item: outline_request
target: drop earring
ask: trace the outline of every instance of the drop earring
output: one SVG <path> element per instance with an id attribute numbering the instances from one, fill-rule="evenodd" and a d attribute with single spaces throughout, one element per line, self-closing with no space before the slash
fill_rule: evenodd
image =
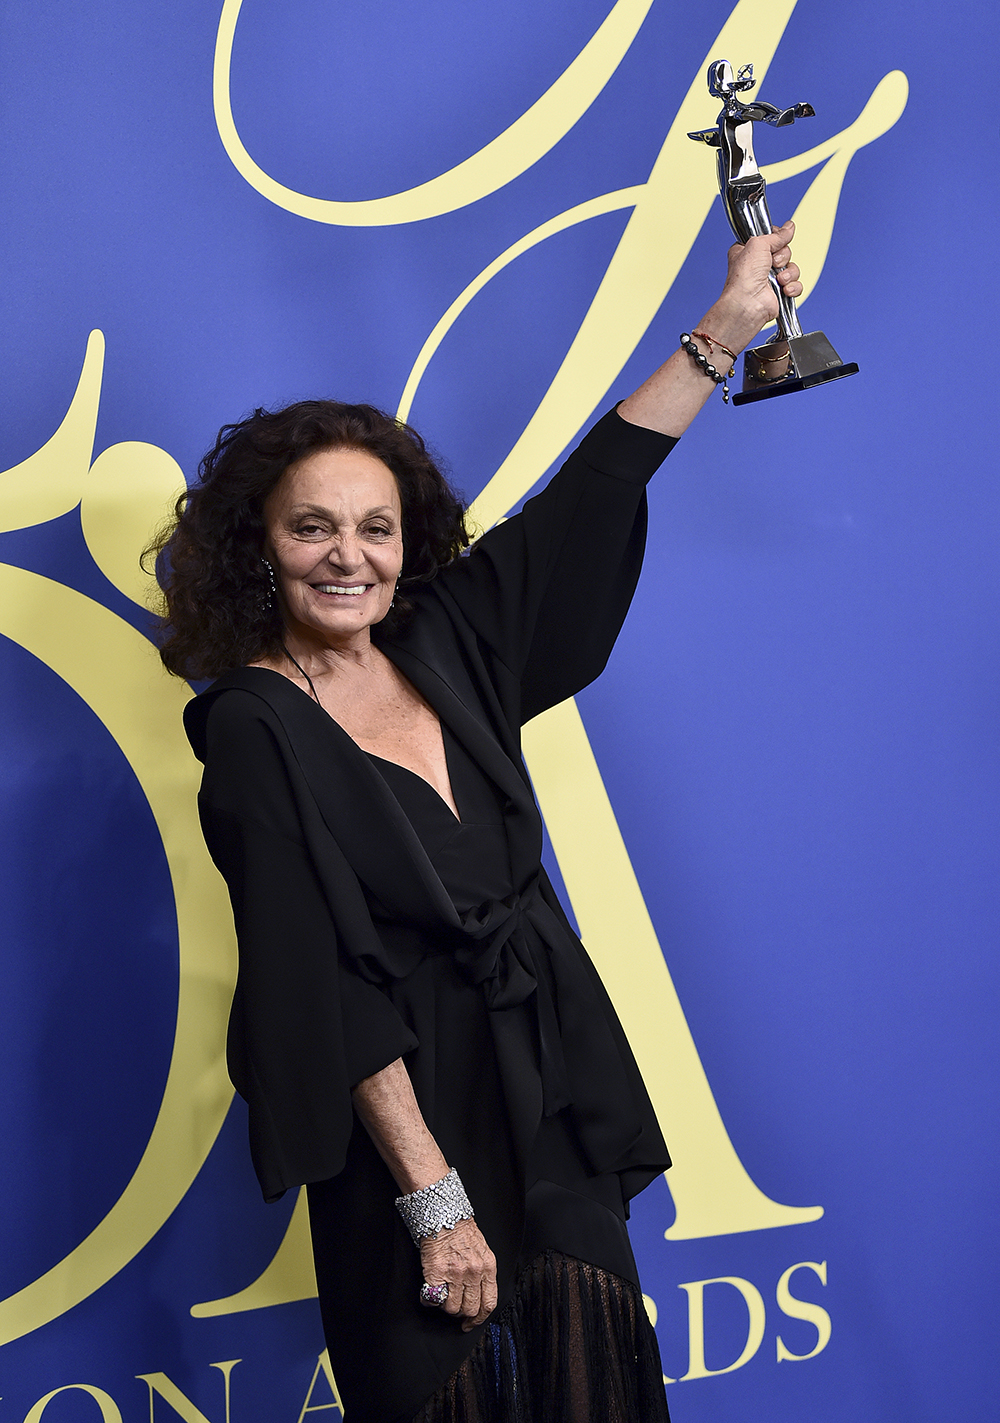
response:
<path id="1" fill-rule="evenodd" d="M 262 557 L 261 562 L 266 570 L 269 583 L 269 591 L 263 602 L 263 607 L 265 611 L 269 611 L 277 605 L 277 587 L 273 568 L 268 559 Z"/>

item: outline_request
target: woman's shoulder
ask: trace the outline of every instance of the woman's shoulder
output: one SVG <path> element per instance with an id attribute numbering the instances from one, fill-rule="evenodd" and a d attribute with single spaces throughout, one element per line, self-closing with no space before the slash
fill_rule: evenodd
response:
<path id="1" fill-rule="evenodd" d="M 263 665 L 253 665 L 226 672 L 186 704 L 183 716 L 186 733 L 198 758 L 204 762 L 207 753 L 210 726 L 212 736 L 238 737 L 251 734 L 262 722 L 274 726 L 293 714 L 302 694 L 285 676 Z"/>

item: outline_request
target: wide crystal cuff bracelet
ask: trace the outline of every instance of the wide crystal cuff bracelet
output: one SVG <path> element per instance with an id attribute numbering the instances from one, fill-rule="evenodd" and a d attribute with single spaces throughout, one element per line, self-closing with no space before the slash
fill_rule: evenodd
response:
<path id="1" fill-rule="evenodd" d="M 424 1239 L 435 1235 L 442 1229 L 452 1229 L 459 1221 L 473 1218 L 474 1213 L 456 1169 L 452 1168 L 444 1178 L 426 1187 L 396 1199 L 395 1204 L 409 1231 L 416 1246 Z"/>

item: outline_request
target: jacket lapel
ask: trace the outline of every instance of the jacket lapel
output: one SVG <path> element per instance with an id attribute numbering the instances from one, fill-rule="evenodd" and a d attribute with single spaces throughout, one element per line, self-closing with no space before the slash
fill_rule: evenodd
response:
<path id="1" fill-rule="evenodd" d="M 360 880 L 386 910 L 406 921 L 440 927 L 443 921 L 458 929 L 460 923 L 454 907 L 409 821 L 386 784 L 363 751 L 333 718 L 290 680 L 267 668 L 246 668 L 222 677 L 204 696 L 236 686 L 261 698 L 277 717 L 285 733 L 286 754 L 299 772 L 297 795 L 311 795 L 328 830 Z"/>

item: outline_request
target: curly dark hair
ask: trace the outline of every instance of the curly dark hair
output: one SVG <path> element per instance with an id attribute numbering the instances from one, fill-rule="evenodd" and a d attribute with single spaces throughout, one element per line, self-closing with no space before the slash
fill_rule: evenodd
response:
<path id="1" fill-rule="evenodd" d="M 209 678 L 281 651 L 285 629 L 263 561 L 265 501 L 289 467 L 318 450 L 353 449 L 370 453 L 390 468 L 398 485 L 402 513 L 403 559 L 399 588 L 430 581 L 469 544 L 463 504 L 429 455 L 421 437 L 411 427 L 370 405 L 311 399 L 272 412 L 258 408 L 251 416 L 221 429 L 214 447 L 200 463 L 198 482 L 177 500 L 174 519 L 160 532 L 143 555 L 144 563 L 153 558 L 162 596 L 159 646 L 162 661 L 173 674 L 194 679 Z M 397 628 L 413 608 L 398 591 L 392 609 L 380 625 L 388 632 Z"/>

